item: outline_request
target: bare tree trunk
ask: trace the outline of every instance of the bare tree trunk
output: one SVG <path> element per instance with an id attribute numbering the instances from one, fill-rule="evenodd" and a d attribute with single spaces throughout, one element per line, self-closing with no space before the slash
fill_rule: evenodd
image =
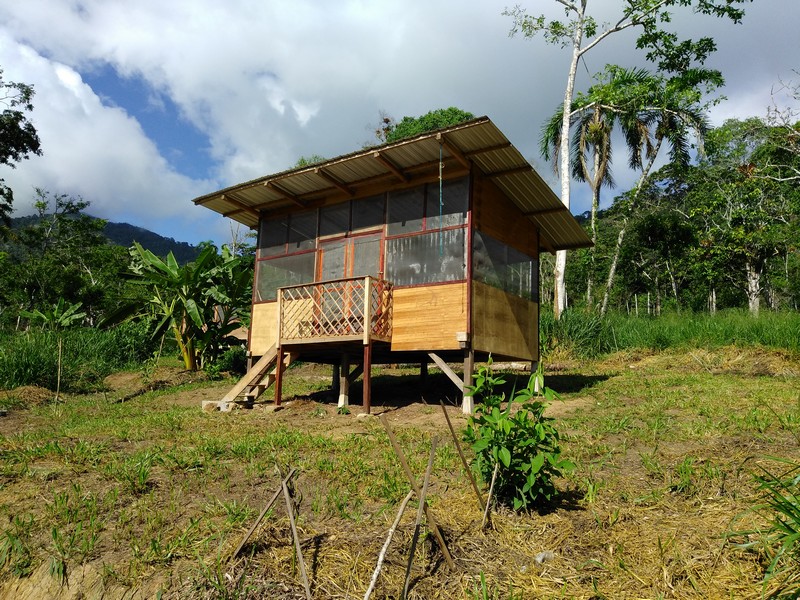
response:
<path id="1" fill-rule="evenodd" d="M 746 291 L 748 299 L 749 313 L 755 316 L 758 316 L 760 305 L 760 296 L 761 288 L 760 284 L 761 272 L 752 262 L 747 261 L 746 266 Z"/>
<path id="2" fill-rule="evenodd" d="M 607 312 L 609 299 L 615 276 L 620 254 L 620 250 L 625 236 L 627 224 L 627 217 L 625 217 L 616 242 L 615 251 L 609 271 L 600 312 L 601 316 L 605 316 Z"/>
<path id="3" fill-rule="evenodd" d="M 716 295 L 716 290 L 712 287 L 709 293 L 709 297 L 708 302 L 709 312 L 711 315 L 715 315 L 717 310 Z"/>
<path id="4" fill-rule="evenodd" d="M 577 71 L 578 62 L 581 54 L 581 44 L 583 39 L 584 27 L 585 1 L 581 5 L 581 10 L 576 19 L 576 25 L 572 42 L 572 53 L 564 95 L 560 147 L 560 166 L 561 200 L 566 207 L 570 209 L 570 181 L 571 177 L 570 160 L 570 127 L 571 107 Z M 565 279 L 566 250 L 557 251 L 554 273 L 554 314 L 557 320 L 566 307 Z"/>
<path id="5" fill-rule="evenodd" d="M 670 280 L 671 287 L 675 301 L 676 305 L 676 310 L 680 313 L 680 306 L 678 296 L 678 292 L 676 280 L 669 260 L 666 260 L 666 266 L 667 270 Z"/>

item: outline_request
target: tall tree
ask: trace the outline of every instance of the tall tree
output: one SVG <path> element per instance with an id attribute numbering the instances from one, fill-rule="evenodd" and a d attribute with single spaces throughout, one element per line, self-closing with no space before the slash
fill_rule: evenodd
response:
<path id="1" fill-rule="evenodd" d="M 730 120 L 709 133 L 705 155 L 687 176 L 689 183 L 687 194 L 688 215 L 702 233 L 704 246 L 723 256 L 726 264 L 725 277 L 745 294 L 750 313 L 758 314 L 770 263 L 777 257 L 785 258 L 800 241 L 798 234 L 800 199 L 800 189 L 794 181 L 792 174 L 800 165 L 800 157 L 787 156 L 783 131 L 766 125 L 761 119 L 752 118 L 745 120 Z"/>
<path id="2" fill-rule="evenodd" d="M 505 15 L 512 17 L 513 23 L 510 35 L 520 33 L 527 38 L 532 38 L 541 33 L 547 42 L 570 48 L 571 54 L 563 100 L 560 152 L 561 199 L 565 206 L 570 207 L 570 183 L 571 167 L 569 149 L 570 112 L 575 89 L 578 62 L 592 49 L 613 35 L 628 29 L 637 28 L 641 31 L 636 42 L 637 48 L 645 51 L 645 57 L 665 73 L 678 73 L 703 62 L 716 48 L 713 38 L 688 39 L 680 40 L 676 34 L 665 29 L 672 20 L 675 9 L 689 6 L 697 13 L 729 18 L 739 23 L 745 12 L 737 6 L 748 0 L 622 0 L 618 19 L 600 27 L 597 19 L 588 12 L 588 0 L 554 0 L 564 8 L 566 20 L 549 20 L 543 15 L 531 15 L 519 6 L 504 11 Z M 555 289 L 554 308 L 555 314 L 558 318 L 566 305 L 566 292 L 564 284 L 564 271 L 566 263 L 566 251 L 560 251 L 557 255 L 554 271 Z"/>
<path id="3" fill-rule="evenodd" d="M 0 104 L 3 108 L 0 118 L 0 164 L 14 168 L 16 163 L 27 158 L 32 154 L 37 155 L 41 154 L 39 137 L 33 125 L 28 119 L 27 114 L 33 110 L 32 100 L 34 93 L 32 86 L 26 84 L 6 81 L 3 78 L 3 71 L 0 67 Z M 13 192 L 0 177 L 0 240 L 7 237 L 13 203 Z"/>

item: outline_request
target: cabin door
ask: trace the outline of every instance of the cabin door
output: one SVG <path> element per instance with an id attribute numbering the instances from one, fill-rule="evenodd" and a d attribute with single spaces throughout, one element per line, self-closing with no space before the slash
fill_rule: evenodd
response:
<path id="1" fill-rule="evenodd" d="M 334 282 L 341 280 L 369 276 L 377 278 L 382 275 L 382 242 L 380 234 L 365 235 L 320 242 L 318 281 L 325 282 Z M 322 312 L 322 319 L 330 323 L 340 323 L 347 331 L 341 333 L 357 333 L 363 330 L 363 325 L 359 323 L 364 303 L 364 286 L 358 282 L 340 282 L 326 286 L 319 304 Z"/>

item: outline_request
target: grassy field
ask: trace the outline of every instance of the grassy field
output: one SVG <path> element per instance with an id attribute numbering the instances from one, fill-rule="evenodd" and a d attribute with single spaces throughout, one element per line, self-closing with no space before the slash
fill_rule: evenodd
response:
<path id="1" fill-rule="evenodd" d="M 276 503 L 235 560 L 230 556 L 280 482 L 276 469 L 296 468 L 297 525 L 314 598 L 363 598 L 394 514 L 410 487 L 377 418 L 337 414 L 335 401 L 327 391 L 329 370 L 305 365 L 287 372 L 284 410 L 273 412 L 263 407 L 226 414 L 201 412 L 200 401 L 221 397 L 232 382 L 210 382 L 178 372 L 178 366 L 164 365 L 153 377 L 169 382 L 165 388 L 134 396 L 144 384 L 138 372 L 116 374 L 106 379 L 106 390 L 51 403 L 52 394 L 32 386 L 1 394 L 0 405 L 9 412 L 0 421 L 0 598 L 303 598 L 304 594 L 284 503 Z M 454 401 L 455 389 L 434 369 L 423 389 L 411 369 L 376 370 L 372 413 L 386 413 L 419 480 L 423 477 L 433 436 L 440 438 L 429 491 L 430 503 L 456 565 L 450 569 L 428 534 L 416 549 L 410 598 L 757 598 L 769 594 L 780 581 L 762 586 L 766 557 L 756 549 L 741 549 L 726 533 L 765 525 L 763 518 L 747 510 L 760 501 L 754 474 L 785 469 L 775 458 L 800 461 L 800 357 L 776 350 L 727 347 L 712 350 L 618 352 L 597 360 L 551 359 L 545 383 L 563 398 L 548 409 L 564 436 L 563 451 L 578 467 L 557 485 L 562 493 L 556 506 L 528 515 L 495 512 L 490 527 L 481 531 L 481 514 L 437 402 L 444 399 L 457 430 L 467 423 Z M 389 549 L 373 598 L 399 598 L 417 510 L 412 500 Z M 508 378 L 521 382 L 528 376 L 511 373 Z"/>

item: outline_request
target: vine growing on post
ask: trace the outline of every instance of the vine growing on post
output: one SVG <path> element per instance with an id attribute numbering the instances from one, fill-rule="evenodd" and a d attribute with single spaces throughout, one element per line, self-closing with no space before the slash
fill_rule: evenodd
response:
<path id="1" fill-rule="evenodd" d="M 490 481 L 496 466 L 498 467 L 494 490 L 496 501 L 517 511 L 526 510 L 552 502 L 557 494 L 554 479 L 572 470 L 575 465 L 561 456 L 560 436 L 551 419 L 543 415 L 544 411 L 551 401 L 558 398 L 557 393 L 543 385 L 544 378 L 541 365 L 529 379 L 526 387 L 517 391 L 507 401 L 504 393 L 497 393 L 495 389 L 505 384 L 505 380 L 493 373 L 491 358 L 486 366 L 480 366 L 474 377 L 475 385 L 470 388 L 474 396 L 480 398 L 475 414 L 469 418 L 464 437 L 476 454 L 472 465 L 486 483 Z"/>

